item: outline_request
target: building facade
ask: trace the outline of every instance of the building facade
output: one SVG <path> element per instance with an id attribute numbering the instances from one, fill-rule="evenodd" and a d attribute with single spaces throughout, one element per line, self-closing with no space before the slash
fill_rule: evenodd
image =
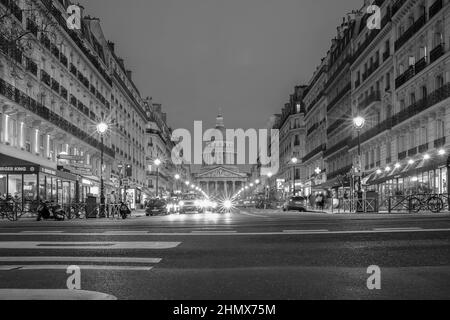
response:
<path id="1" fill-rule="evenodd" d="M 81 30 L 68 30 L 66 8 L 72 4 L 68 1 L 11 1 L 0 2 L 0 106 L 0 195 L 13 195 L 22 200 L 23 205 L 33 200 L 42 199 L 57 201 L 62 204 L 85 200 L 88 195 L 100 197 L 100 181 L 103 176 L 106 195 L 117 190 L 123 197 L 127 194 L 132 205 L 142 203 L 144 194 L 149 194 L 146 176 L 146 162 L 148 150 L 145 144 L 147 121 L 144 102 L 123 60 L 116 56 L 114 44 L 105 39 L 99 20 L 82 14 Z M 108 123 L 108 132 L 102 136 L 97 132 L 97 125 L 103 122 Z"/>
<path id="2" fill-rule="evenodd" d="M 335 190 L 335 194 L 342 196 L 345 190 L 354 192 L 356 172 L 361 171 L 363 189 L 379 192 L 382 207 L 389 196 L 423 193 L 448 194 L 448 162 L 450 125 L 449 87 L 450 73 L 448 65 L 450 45 L 449 0 L 378 0 L 373 3 L 381 8 L 380 29 L 368 28 L 367 1 L 361 9 L 353 11 L 338 28 L 338 35 L 332 42 L 331 48 L 313 76 L 303 100 L 306 106 L 305 123 L 307 130 L 304 156 L 301 162 L 306 175 L 300 180 L 304 186 L 303 193 L 307 195 L 316 189 Z M 363 128 L 357 129 L 352 120 L 359 116 L 365 120 Z M 286 138 L 286 132 L 281 131 L 280 140 Z"/>

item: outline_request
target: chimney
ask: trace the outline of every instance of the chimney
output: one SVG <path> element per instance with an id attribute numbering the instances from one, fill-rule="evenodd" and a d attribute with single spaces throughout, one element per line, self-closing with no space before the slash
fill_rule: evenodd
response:
<path id="1" fill-rule="evenodd" d="M 122 68 L 124 68 L 124 59 L 122 58 L 118 58 L 118 61 Z"/>
<path id="2" fill-rule="evenodd" d="M 83 20 L 84 14 L 84 10 L 85 10 L 84 6 L 83 6 L 79 3 L 77 3 L 77 5 L 80 9 L 80 15 Z"/>
<path id="3" fill-rule="evenodd" d="M 108 41 L 108 46 L 112 53 L 115 53 L 115 43 L 111 41 Z"/>
<path id="4" fill-rule="evenodd" d="M 130 70 L 126 70 L 126 74 L 128 79 L 131 81 L 132 81 L 132 71 Z"/>

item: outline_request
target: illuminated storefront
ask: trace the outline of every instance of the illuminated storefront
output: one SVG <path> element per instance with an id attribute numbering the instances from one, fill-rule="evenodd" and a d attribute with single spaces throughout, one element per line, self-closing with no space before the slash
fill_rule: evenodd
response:
<path id="1" fill-rule="evenodd" d="M 77 190 L 78 182 L 76 176 L 68 173 L 47 168 L 40 166 L 32 165 L 28 165 L 0 166 L 0 194 L 4 197 L 9 196 L 15 198 L 18 202 L 25 210 L 30 206 L 33 201 L 40 200 L 44 200 L 55 201 L 62 205 L 72 203 L 78 201 L 79 197 Z"/>

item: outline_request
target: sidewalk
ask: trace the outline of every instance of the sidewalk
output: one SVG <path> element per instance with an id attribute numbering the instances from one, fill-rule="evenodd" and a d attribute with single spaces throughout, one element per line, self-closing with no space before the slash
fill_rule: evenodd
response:
<path id="1" fill-rule="evenodd" d="M 67 301 L 106 300 L 116 300 L 118 299 L 114 296 L 103 293 L 90 291 L 76 290 L 55 290 L 51 289 L 47 290 L 13 289 L 0 289 L 0 300 L 8 301 L 15 300 L 37 300 L 58 301 L 63 300 Z"/>

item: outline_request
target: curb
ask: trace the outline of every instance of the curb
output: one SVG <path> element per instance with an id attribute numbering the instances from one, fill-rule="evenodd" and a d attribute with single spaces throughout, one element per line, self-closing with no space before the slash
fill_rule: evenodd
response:
<path id="1" fill-rule="evenodd" d="M 42 289 L 38 290 L 22 289 L 0 289 L 0 300 L 6 301 L 21 300 L 43 300 L 56 301 L 60 300 L 71 301 L 94 300 L 118 300 L 115 296 L 103 293 L 91 291 L 77 290 Z"/>

